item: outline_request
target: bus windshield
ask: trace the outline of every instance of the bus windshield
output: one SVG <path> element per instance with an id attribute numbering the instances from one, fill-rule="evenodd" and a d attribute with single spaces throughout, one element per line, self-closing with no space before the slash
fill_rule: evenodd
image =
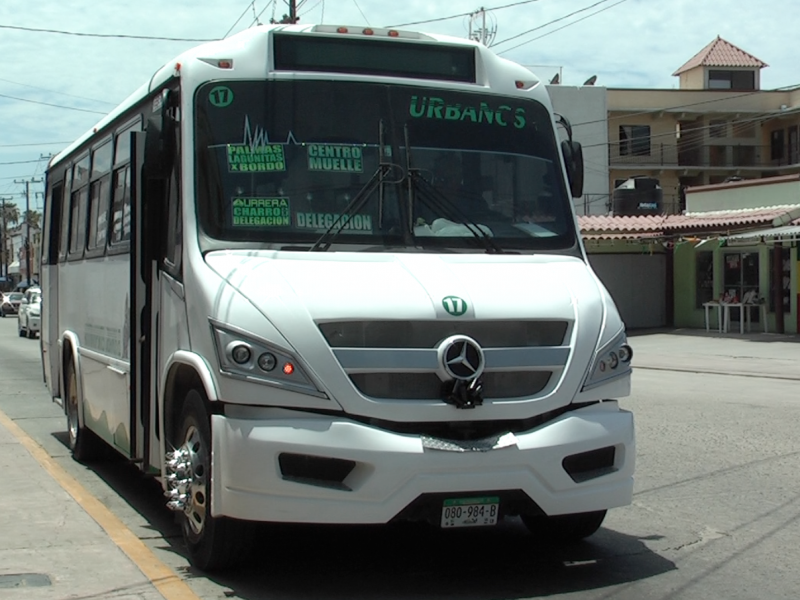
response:
<path id="1" fill-rule="evenodd" d="M 487 246 L 475 238 L 488 237 L 496 247 L 516 250 L 565 249 L 573 246 L 575 235 L 569 199 L 560 170 L 558 148 L 549 114 L 540 103 L 522 98 L 422 87 L 335 81 L 238 81 L 204 84 L 196 94 L 196 186 L 199 221 L 206 237 L 223 242 L 313 245 L 324 233 L 336 230 L 336 243 L 374 247 L 420 246 L 485 251 Z"/>

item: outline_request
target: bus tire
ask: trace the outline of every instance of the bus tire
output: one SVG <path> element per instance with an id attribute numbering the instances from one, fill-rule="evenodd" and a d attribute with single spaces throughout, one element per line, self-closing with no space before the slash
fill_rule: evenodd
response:
<path id="1" fill-rule="evenodd" d="M 225 517 L 215 517 L 211 515 L 211 437 L 210 422 L 203 395 L 193 388 L 187 394 L 179 420 L 175 446 L 188 452 L 190 466 L 185 510 L 178 513 L 183 536 L 192 566 L 204 571 L 220 571 L 235 566 L 241 559 L 248 549 L 252 527 L 247 527 L 245 522 Z"/>
<path id="2" fill-rule="evenodd" d="M 70 448 L 73 459 L 79 462 L 86 462 L 100 459 L 105 457 L 105 447 L 101 439 L 93 432 L 80 423 L 79 410 L 80 399 L 77 389 L 77 380 L 71 359 L 67 364 L 65 371 L 65 381 L 67 422 Z"/>
<path id="3" fill-rule="evenodd" d="M 600 527 L 606 515 L 607 510 L 576 514 L 549 516 L 538 515 L 534 516 L 523 515 L 522 520 L 536 543 L 555 545 L 566 545 L 575 543 L 594 534 Z"/>

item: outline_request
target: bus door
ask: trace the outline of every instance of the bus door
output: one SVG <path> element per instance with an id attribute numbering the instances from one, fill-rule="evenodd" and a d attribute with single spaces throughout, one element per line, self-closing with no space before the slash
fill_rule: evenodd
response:
<path id="1" fill-rule="evenodd" d="M 162 290 L 164 286 L 183 288 L 174 270 L 163 272 L 168 245 L 179 227 L 172 223 L 167 227 L 168 209 L 170 197 L 178 202 L 176 152 L 176 94 L 166 91 L 154 101 L 152 117 L 148 118 L 144 134 L 135 134 L 136 168 L 132 180 L 137 181 L 132 195 L 131 294 L 132 351 L 131 362 L 131 439 L 135 440 L 132 454 L 143 470 L 160 469 L 162 454 L 160 448 L 163 437 L 160 424 L 159 375 L 162 358 L 174 352 L 173 344 L 162 345 L 162 337 L 173 339 L 167 332 L 169 326 L 176 328 L 174 303 L 169 304 L 170 309 L 167 314 L 170 323 L 164 323 L 162 317 Z"/>
<path id="2" fill-rule="evenodd" d="M 40 340 L 44 381 L 54 398 L 63 398 L 63 392 L 59 388 L 59 351 L 57 341 L 59 337 L 59 326 L 56 309 L 51 308 L 59 306 L 58 287 L 58 269 L 59 239 L 67 233 L 61 231 L 64 190 L 63 174 L 48 173 L 48 178 L 44 214 L 44 232 L 41 257 L 40 280 L 43 301 L 40 326 Z"/>

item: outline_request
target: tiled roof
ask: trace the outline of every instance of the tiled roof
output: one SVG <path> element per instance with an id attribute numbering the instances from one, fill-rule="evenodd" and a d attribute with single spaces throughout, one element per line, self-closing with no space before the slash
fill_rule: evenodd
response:
<path id="1" fill-rule="evenodd" d="M 794 205 L 790 206 L 781 206 L 723 211 L 714 211 L 702 213 L 689 213 L 682 215 L 668 215 L 668 228 L 672 230 L 680 229 L 723 228 L 733 228 L 756 224 L 770 224 L 775 218 L 785 215 L 799 206 Z"/>
<path id="2" fill-rule="evenodd" d="M 673 73 L 674 77 L 699 66 L 718 67 L 746 67 L 761 68 L 769 66 L 762 61 L 718 36 L 718 37 L 705 47 L 681 67 Z"/>
<path id="3" fill-rule="evenodd" d="M 610 216 L 589 215 L 578 217 L 581 231 L 586 233 L 593 232 L 657 232 L 662 230 L 664 226 L 664 222 L 667 217 L 663 215 L 645 216 Z"/>
<path id="4" fill-rule="evenodd" d="M 800 205 L 787 205 L 761 208 L 691 213 L 679 215 L 629 216 L 601 216 L 591 215 L 578 217 L 581 232 L 586 239 L 625 239 L 653 237 L 653 235 L 695 231 L 743 229 L 752 225 L 770 225 L 774 219 L 788 214 L 794 210 L 800 209 Z"/>

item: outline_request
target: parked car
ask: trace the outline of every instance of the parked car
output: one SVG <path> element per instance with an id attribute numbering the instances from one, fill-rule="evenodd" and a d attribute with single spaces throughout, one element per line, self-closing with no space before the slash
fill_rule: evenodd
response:
<path id="1" fill-rule="evenodd" d="M 17 314 L 21 301 L 24 296 L 23 292 L 10 292 L 3 295 L 2 305 L 0 305 L 0 318 L 10 314 Z"/>
<path id="2" fill-rule="evenodd" d="M 40 332 L 41 302 L 41 289 L 38 287 L 30 287 L 25 293 L 23 298 L 20 303 L 18 311 L 18 332 L 20 337 L 27 337 L 32 340 Z"/>

